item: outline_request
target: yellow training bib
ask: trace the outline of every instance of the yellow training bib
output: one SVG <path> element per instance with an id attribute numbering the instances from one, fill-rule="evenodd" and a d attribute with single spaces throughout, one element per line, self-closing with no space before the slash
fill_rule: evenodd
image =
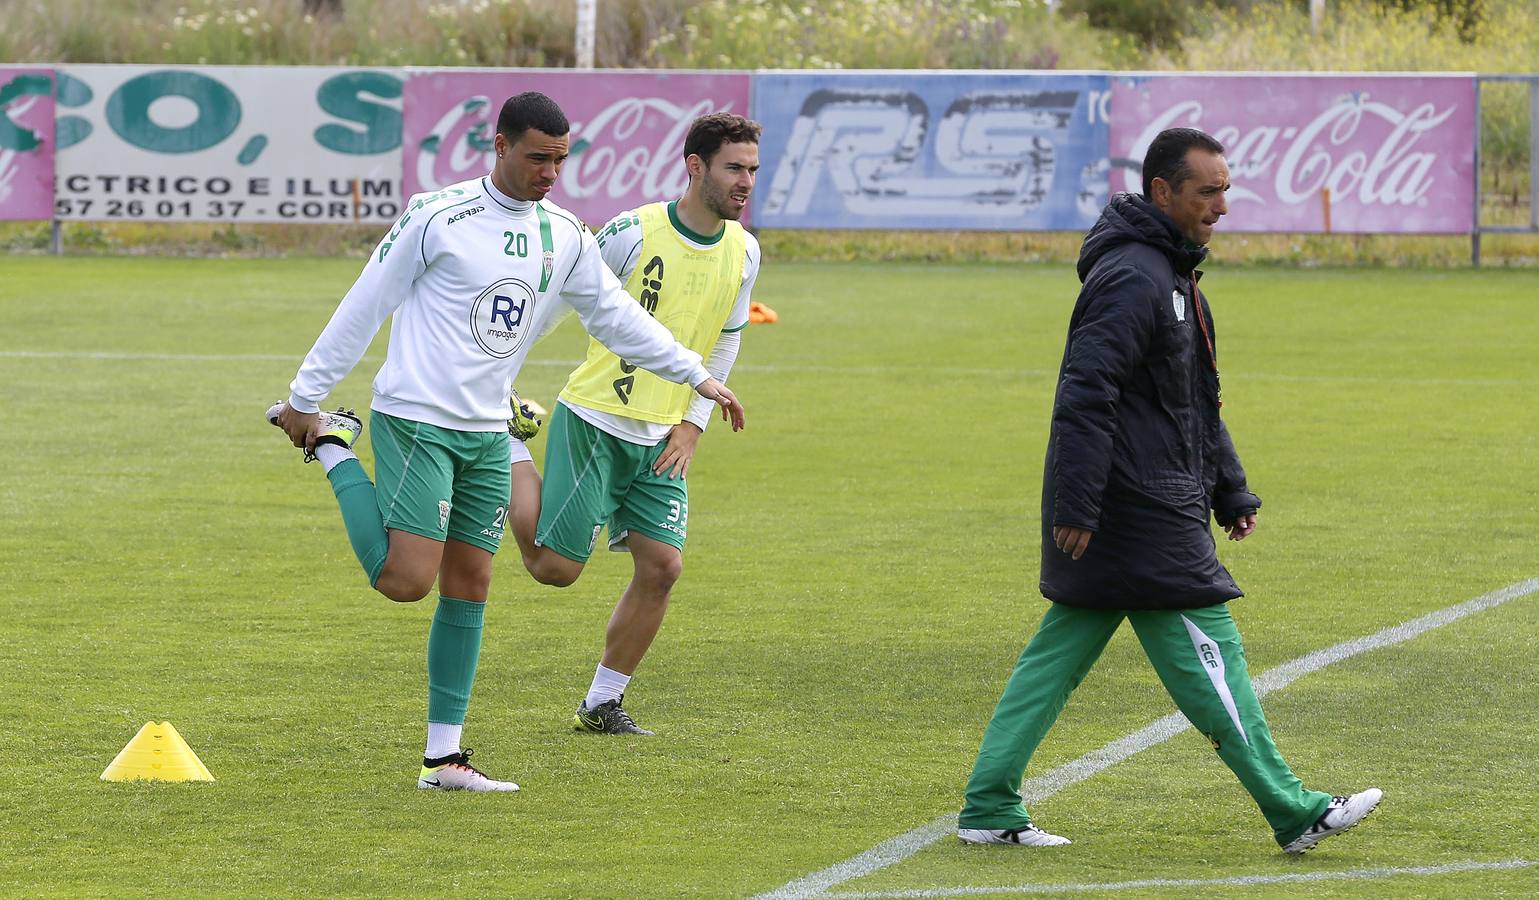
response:
<path id="1" fill-rule="evenodd" d="M 635 266 L 623 287 L 685 346 L 706 358 L 715 345 L 741 291 L 746 249 L 744 230 L 737 221 L 725 221 L 723 231 L 706 246 L 707 238 L 691 243 L 684 238 L 672 202 L 658 202 L 637 209 L 643 239 Z M 559 397 L 581 406 L 634 419 L 663 424 L 679 424 L 688 410 L 695 392 L 689 385 L 672 383 L 621 359 L 591 337 L 586 359 L 570 377 Z"/>

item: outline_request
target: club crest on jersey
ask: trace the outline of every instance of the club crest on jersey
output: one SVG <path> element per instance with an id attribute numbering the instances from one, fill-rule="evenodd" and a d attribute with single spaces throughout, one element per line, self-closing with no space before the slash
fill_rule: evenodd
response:
<path id="1" fill-rule="evenodd" d="M 471 320 L 473 336 L 480 347 L 491 356 L 498 358 L 508 358 L 518 351 L 529 337 L 536 304 L 535 291 L 521 279 L 512 278 L 501 280 L 487 287 L 477 298 L 473 306 Z"/>
<path id="2" fill-rule="evenodd" d="M 451 509 L 451 506 L 448 500 L 440 500 L 438 503 L 438 509 L 440 521 L 440 529 L 446 528 Z"/>
<path id="3" fill-rule="evenodd" d="M 1172 307 L 1177 320 L 1183 322 L 1185 321 L 1186 305 L 1186 298 L 1178 291 L 1172 291 Z"/>

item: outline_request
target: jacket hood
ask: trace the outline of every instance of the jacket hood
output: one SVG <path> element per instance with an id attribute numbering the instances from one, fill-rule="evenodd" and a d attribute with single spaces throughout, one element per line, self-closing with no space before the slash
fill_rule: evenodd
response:
<path id="1" fill-rule="evenodd" d="M 1129 243 L 1141 243 L 1151 246 L 1169 259 L 1175 272 L 1184 274 L 1190 272 L 1205 259 L 1208 252 L 1206 246 L 1193 246 L 1182 236 L 1173 220 L 1138 194 L 1121 192 L 1113 196 L 1083 242 L 1077 266 L 1078 276 L 1083 283 L 1098 259 L 1116 248 Z"/>

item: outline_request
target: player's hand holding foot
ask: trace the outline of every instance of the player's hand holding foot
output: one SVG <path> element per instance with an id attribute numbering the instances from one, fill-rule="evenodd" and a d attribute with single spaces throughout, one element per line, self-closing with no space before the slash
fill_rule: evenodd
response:
<path id="1" fill-rule="evenodd" d="M 665 449 L 653 466 L 654 475 L 662 475 L 666 470 L 670 480 L 685 477 L 700 437 L 702 433 L 699 427 L 692 422 L 686 421 L 674 426 L 669 433 Z"/>
<path id="2" fill-rule="evenodd" d="M 715 378 L 709 378 L 694 388 L 700 395 L 717 403 L 722 407 L 723 420 L 731 423 L 733 431 L 741 431 L 745 423 L 745 410 L 734 394 Z"/>
<path id="3" fill-rule="evenodd" d="M 289 436 L 294 446 L 302 448 L 308 453 L 312 453 L 318 431 L 319 413 L 302 413 L 295 410 L 285 401 L 278 404 L 277 416 L 271 420 Z"/>

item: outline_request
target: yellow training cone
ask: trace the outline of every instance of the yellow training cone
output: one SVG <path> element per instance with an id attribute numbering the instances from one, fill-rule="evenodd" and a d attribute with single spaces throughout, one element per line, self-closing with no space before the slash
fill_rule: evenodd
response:
<path id="1" fill-rule="evenodd" d="M 107 781 L 147 780 L 176 782 L 183 781 L 215 781 L 213 776 L 169 721 L 158 723 L 152 721 L 145 724 L 102 773 L 101 779 Z"/>

